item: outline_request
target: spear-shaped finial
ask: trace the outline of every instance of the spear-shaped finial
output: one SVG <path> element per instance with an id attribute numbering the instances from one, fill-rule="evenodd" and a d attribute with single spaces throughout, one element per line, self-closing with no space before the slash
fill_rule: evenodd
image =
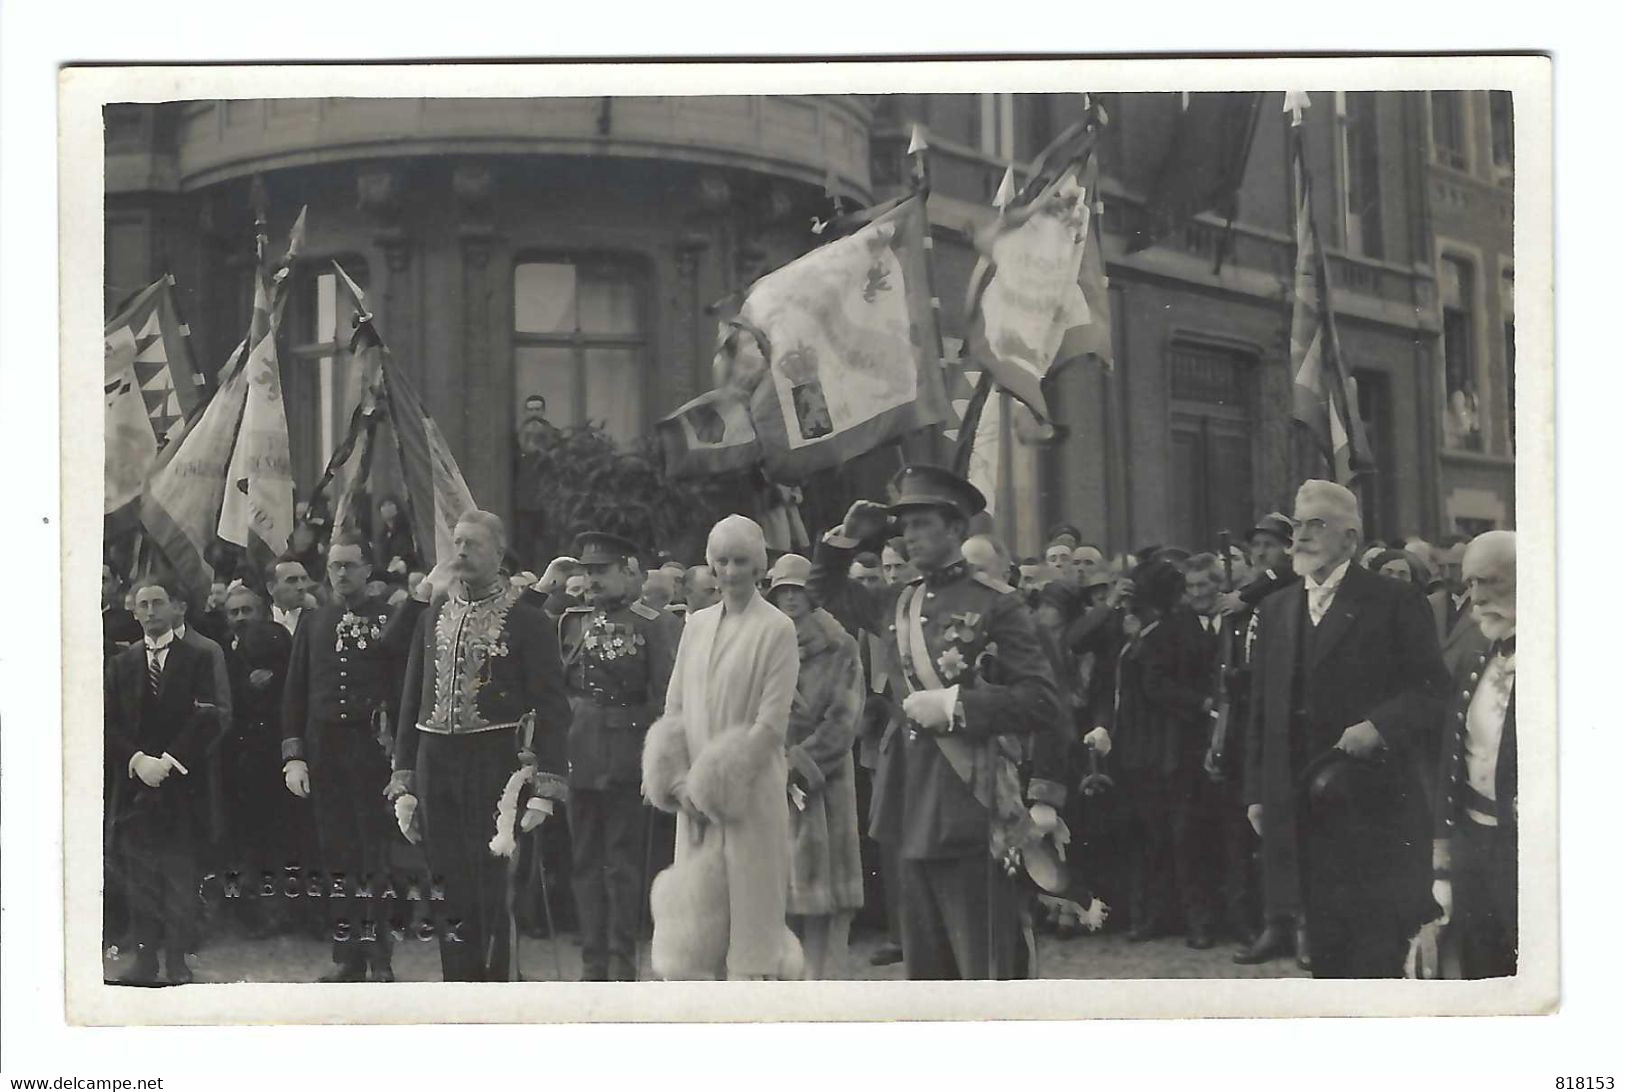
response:
<path id="1" fill-rule="evenodd" d="M 1291 113 L 1291 127 L 1297 127 L 1301 125 L 1304 111 L 1310 107 L 1310 98 L 1306 92 L 1296 91 L 1289 91 L 1284 94 L 1283 112 Z"/>
<path id="2" fill-rule="evenodd" d="M 993 206 L 1002 212 L 1015 200 L 1015 184 L 1013 166 L 1007 166 L 992 201 Z"/>
<path id="3" fill-rule="evenodd" d="M 926 156 L 929 146 L 923 126 L 916 123 L 912 126 L 910 141 L 906 152 L 911 162 L 911 172 L 916 185 L 922 187 L 928 184 L 929 177 L 926 161 Z"/>

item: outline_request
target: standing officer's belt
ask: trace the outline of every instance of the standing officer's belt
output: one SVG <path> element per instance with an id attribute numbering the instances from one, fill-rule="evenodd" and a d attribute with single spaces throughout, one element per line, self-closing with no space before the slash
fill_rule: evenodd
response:
<path id="1" fill-rule="evenodd" d="M 470 735 L 505 729 L 517 729 L 520 725 L 519 721 L 479 725 L 475 727 L 462 729 L 437 727 L 421 722 L 417 724 L 418 730 L 431 733 L 451 736 L 456 735 Z"/>

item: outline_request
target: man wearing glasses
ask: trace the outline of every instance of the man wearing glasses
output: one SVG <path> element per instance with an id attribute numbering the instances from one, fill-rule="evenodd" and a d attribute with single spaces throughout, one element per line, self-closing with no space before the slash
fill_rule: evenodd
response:
<path id="1" fill-rule="evenodd" d="M 1302 580 L 1267 597 L 1259 608 L 1244 789 L 1248 818 L 1262 839 L 1266 899 L 1273 905 L 1302 904 L 1314 976 L 1318 978 L 1399 977 L 1410 936 L 1435 914 L 1430 897 L 1430 825 L 1422 771 L 1422 756 L 1430 755 L 1448 681 L 1428 605 L 1417 589 L 1352 564 L 1362 536 L 1359 504 L 1352 491 L 1331 482 L 1310 480 L 1297 493 L 1293 520 L 1292 567 Z"/>

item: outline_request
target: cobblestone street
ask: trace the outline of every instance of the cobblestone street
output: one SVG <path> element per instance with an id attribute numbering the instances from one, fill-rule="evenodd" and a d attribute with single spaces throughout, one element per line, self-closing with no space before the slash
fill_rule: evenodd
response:
<path id="1" fill-rule="evenodd" d="M 1065 939 L 1041 935 L 1038 940 L 1040 978 L 1079 979 L 1307 977 L 1287 958 L 1256 966 L 1238 966 L 1231 961 L 1232 944 L 1221 942 L 1208 951 L 1192 951 L 1178 935 L 1135 944 L 1121 931 Z M 327 945 L 308 936 L 281 936 L 254 940 L 229 931 L 190 960 L 197 982 L 263 981 L 311 981 L 331 969 Z M 574 981 L 579 975 L 580 949 L 572 934 L 562 933 L 557 949 L 545 939 L 521 938 L 521 976 L 530 982 L 559 980 Z M 411 939 L 397 945 L 393 963 L 398 981 L 428 982 L 441 981 L 437 945 Z M 902 964 L 874 968 L 868 961 L 882 940 L 875 932 L 859 931 L 854 938 L 848 977 L 861 980 L 903 980 Z M 127 956 L 104 960 L 108 978 L 120 974 L 129 961 Z M 641 967 L 647 976 L 647 950 L 644 946 Z"/>

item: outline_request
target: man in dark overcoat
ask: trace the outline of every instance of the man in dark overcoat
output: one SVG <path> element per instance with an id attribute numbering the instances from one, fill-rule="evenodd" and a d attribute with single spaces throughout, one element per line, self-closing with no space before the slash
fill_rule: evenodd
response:
<path id="1" fill-rule="evenodd" d="M 1360 507 L 1352 491 L 1331 482 L 1311 480 L 1299 488 L 1294 511 L 1293 569 L 1304 579 L 1262 602 L 1254 648 L 1250 730 L 1244 788 L 1249 819 L 1262 838 L 1266 888 L 1293 884 L 1301 894 L 1313 973 L 1318 977 L 1392 977 L 1400 975 L 1409 937 L 1429 916 L 1430 827 L 1424 786 L 1448 683 L 1430 611 L 1417 588 L 1379 576 L 1353 562 L 1361 537 Z M 1363 814 L 1361 797 L 1381 794 L 1385 816 L 1358 847 L 1338 837 L 1337 823 L 1318 823 L 1313 843 L 1307 838 L 1304 774 L 1333 751 L 1376 770 L 1348 780 L 1355 788 L 1348 814 Z"/>

